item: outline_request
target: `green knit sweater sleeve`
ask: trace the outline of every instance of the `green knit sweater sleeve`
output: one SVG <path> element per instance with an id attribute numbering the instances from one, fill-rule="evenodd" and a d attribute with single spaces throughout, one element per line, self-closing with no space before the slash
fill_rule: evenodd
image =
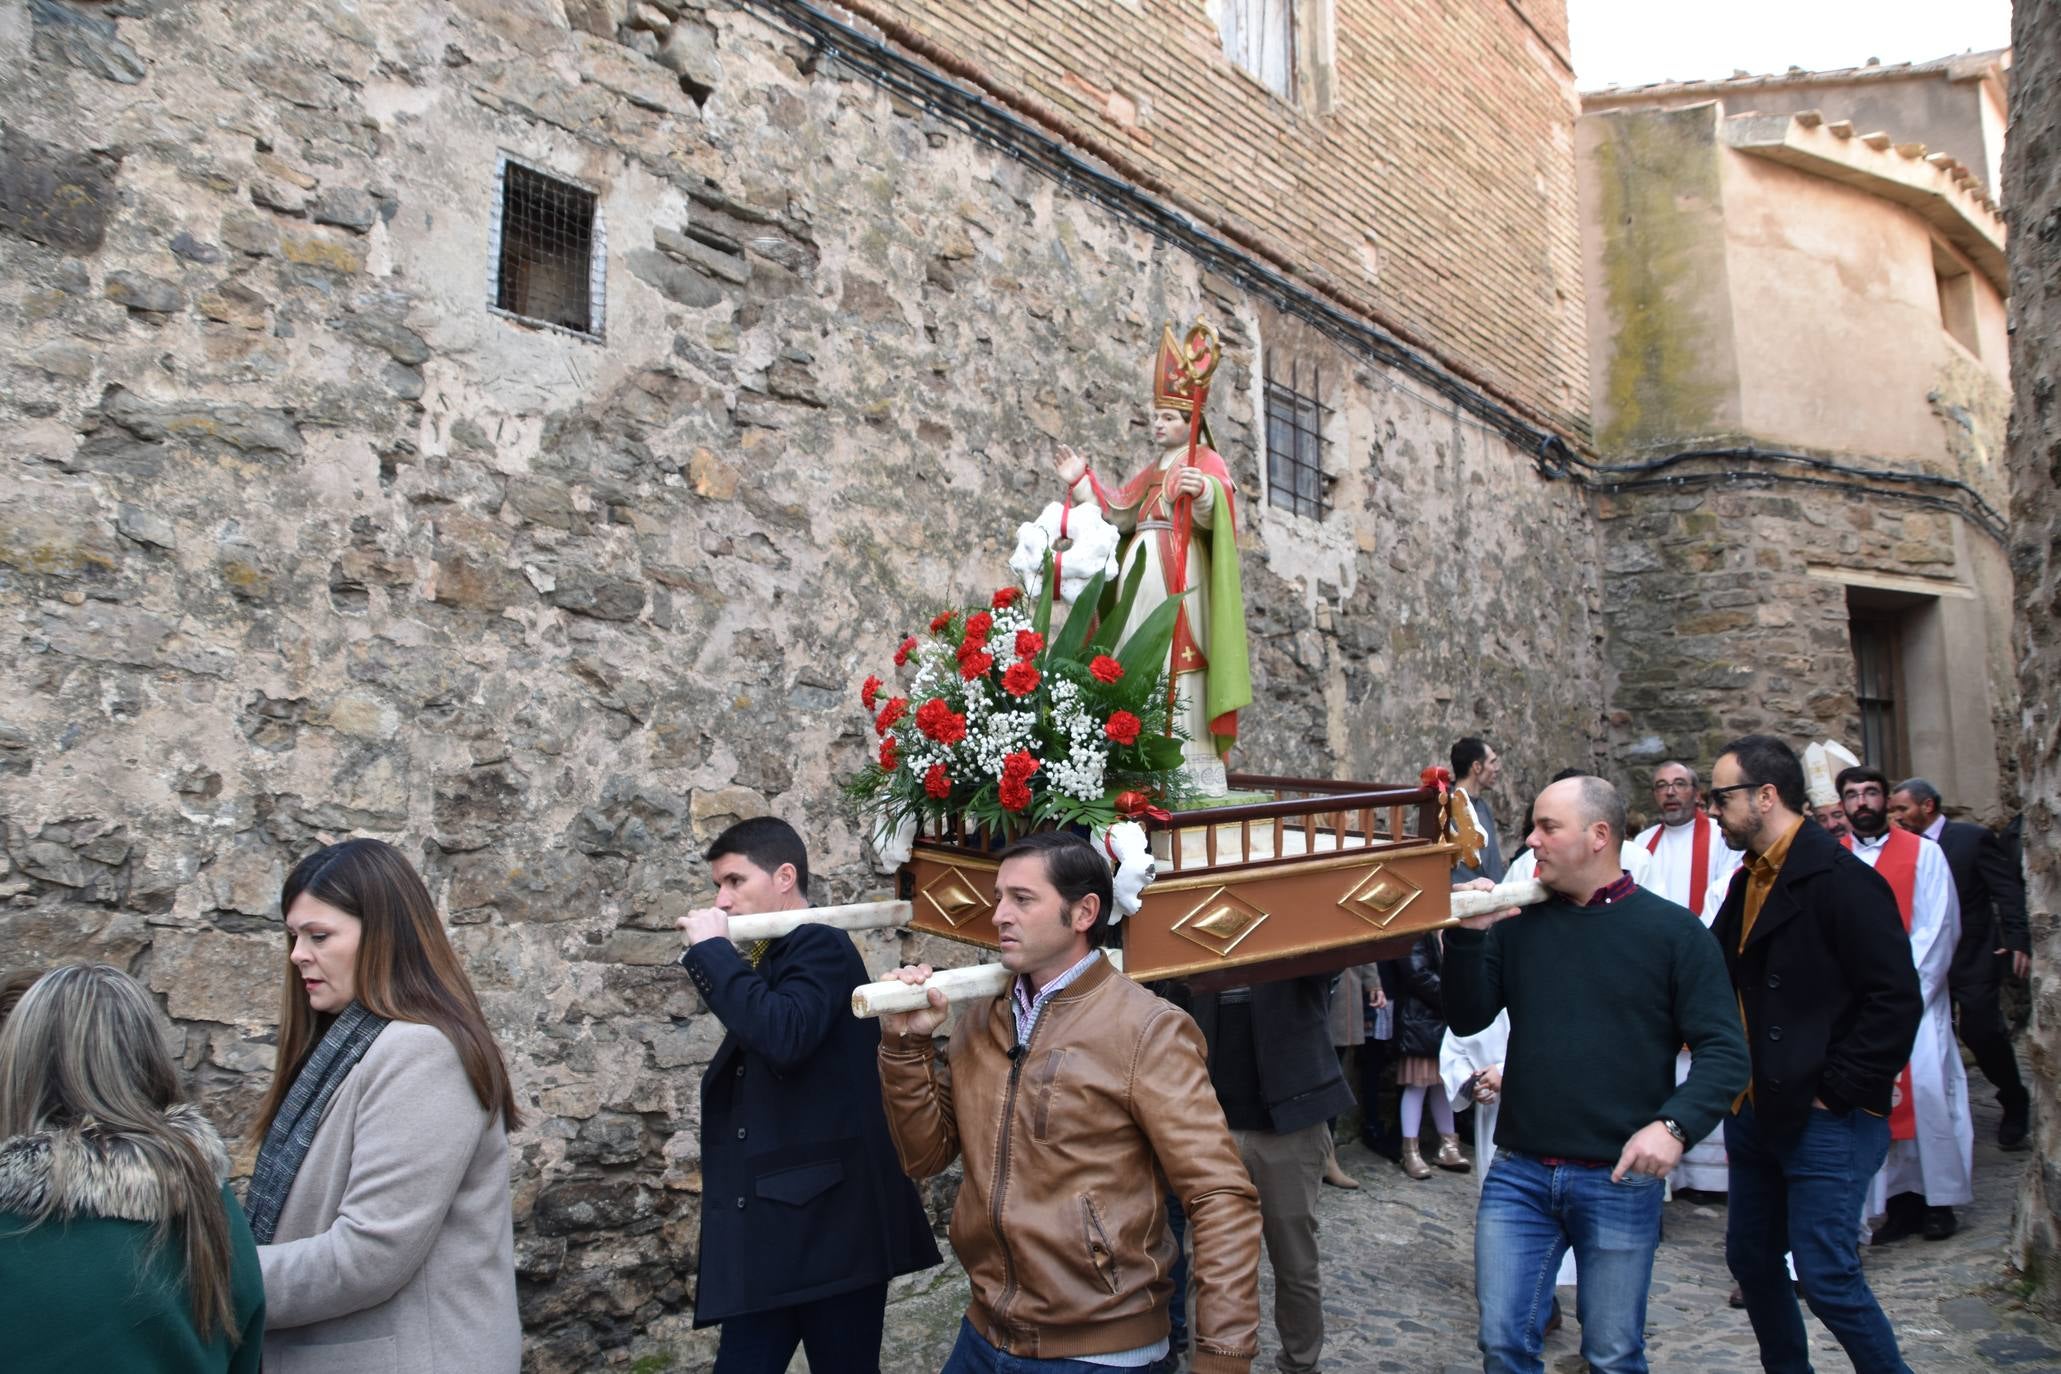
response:
<path id="1" fill-rule="evenodd" d="M 1691 1070 L 1659 1114 L 1674 1118 L 1691 1141 L 1701 1140 L 1717 1127 L 1748 1083 L 1752 1069 L 1735 996 L 1719 945 L 1705 931 L 1684 924 L 1674 941 L 1673 960 L 1677 1030 L 1691 1054 Z"/>

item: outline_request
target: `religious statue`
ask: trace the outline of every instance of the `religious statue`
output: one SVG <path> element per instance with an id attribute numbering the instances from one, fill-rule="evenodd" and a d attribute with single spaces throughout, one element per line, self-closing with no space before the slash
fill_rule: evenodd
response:
<path id="1" fill-rule="evenodd" d="M 1183 597 L 1170 650 L 1176 721 L 1186 736 L 1184 771 L 1198 793 L 1221 796 L 1227 791 L 1223 759 L 1236 739 L 1238 711 L 1251 702 L 1250 673 L 1235 524 L 1235 492 L 1226 463 L 1210 444 L 1204 409 L 1221 350 L 1218 335 L 1200 320 L 1181 339 L 1166 325 L 1153 368 L 1152 437 L 1162 453 L 1115 493 L 1105 488 L 1073 448 L 1060 446 L 1054 463 L 1074 502 L 1092 502 L 1126 536 L 1120 554 L 1119 587 L 1141 559 L 1146 571 L 1118 642 L 1126 640 L 1154 610 L 1170 598 Z"/>

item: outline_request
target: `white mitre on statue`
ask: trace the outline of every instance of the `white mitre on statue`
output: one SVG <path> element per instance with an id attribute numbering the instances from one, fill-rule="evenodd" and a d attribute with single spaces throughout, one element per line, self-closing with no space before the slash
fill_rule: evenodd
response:
<path id="1" fill-rule="evenodd" d="M 1859 759 L 1843 745 L 1833 740 L 1812 743 L 1806 747 L 1803 761 L 1808 801 L 1813 808 L 1840 804 L 1840 797 L 1834 781 L 1839 772 L 1859 764 Z"/>

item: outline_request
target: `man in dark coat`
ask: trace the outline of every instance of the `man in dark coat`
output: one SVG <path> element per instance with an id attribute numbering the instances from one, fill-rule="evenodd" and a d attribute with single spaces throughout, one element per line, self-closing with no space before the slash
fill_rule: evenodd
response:
<path id="1" fill-rule="evenodd" d="M 1330 1040 L 1328 1013 L 1331 975 L 1316 974 L 1223 991 L 1188 995 L 1176 984 L 1169 999 L 1189 1009 L 1207 1044 L 1210 1077 L 1236 1145 L 1259 1195 L 1264 1246 L 1276 1280 L 1274 1319 L 1280 1350 L 1276 1364 L 1286 1374 L 1318 1368 L 1324 1334 L 1315 1209 L 1320 1180 L 1331 1146 L 1329 1119 L 1351 1108 L 1354 1100 Z"/>
<path id="2" fill-rule="evenodd" d="M 1911 1054 L 1923 1009 L 1909 943 L 1891 885 L 1807 816 L 1802 765 L 1789 746 L 1769 736 L 1746 736 L 1727 745 L 1714 766 L 1710 805 L 1728 843 L 1747 852 L 1713 925 L 1739 1002 L 1752 1062 L 1752 1080 L 1724 1126 L 1730 1168 L 1726 1257 L 1742 1293 L 1767 1371 L 1809 1370 L 1808 1341 L 1782 1255 L 1791 1249 L 1804 1298 L 1864 1374 L 1909 1374 L 1891 1327 L 1862 1275 L 1855 1229 L 1868 1184 L 1888 1154 L 1893 1086 Z"/>
<path id="3" fill-rule="evenodd" d="M 915 1188 L 901 1170 L 887 1127 L 875 1066 L 880 1027 L 850 1015 L 851 989 L 870 980 L 851 940 L 841 931 L 814 924 L 740 950 L 728 937 L 729 916 L 807 908 L 807 856 L 799 836 L 783 820 L 757 817 L 726 829 L 706 853 L 718 891 L 717 904 L 681 919 L 690 946 L 680 961 L 727 1032 L 702 1078 L 702 1201 L 695 1325 L 722 1324 L 716 1374 L 780 1374 L 801 1344 L 811 1370 L 877 1374 L 888 1280 L 941 1261 Z"/>
<path id="4" fill-rule="evenodd" d="M 1940 793 L 1923 777 L 1899 783 L 1889 800 L 1889 813 L 1900 827 L 1935 841 L 1945 853 L 1960 903 L 1961 931 L 1948 980 L 1958 1032 L 1994 1088 L 2003 1109 L 1997 1137 L 2002 1150 L 2017 1151 L 2028 1148 L 2030 1095 L 2023 1084 L 2000 1006 L 2000 985 L 2007 965 L 2019 979 L 2028 971 L 2030 946 L 2022 873 L 1999 835 L 1982 825 L 1944 818 Z"/>

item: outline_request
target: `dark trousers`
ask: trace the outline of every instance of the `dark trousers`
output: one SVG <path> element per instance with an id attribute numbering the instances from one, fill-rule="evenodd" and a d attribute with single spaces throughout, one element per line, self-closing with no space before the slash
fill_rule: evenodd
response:
<path id="1" fill-rule="evenodd" d="M 1358 1058 L 1360 1096 L 1363 1110 L 1362 1141 L 1371 1151 L 1393 1158 L 1399 1155 L 1401 1147 L 1400 1128 L 1382 1101 L 1384 1074 L 1391 1057 L 1392 1042 L 1377 1040 L 1370 1036 L 1355 1050 Z"/>
<path id="2" fill-rule="evenodd" d="M 1995 980 L 1951 989 L 1959 1035 L 1976 1059 L 1978 1067 L 1997 1093 L 1999 1100 L 2009 1104 L 2023 1100 L 2025 1091 L 2000 1005 L 2000 986 Z"/>
<path id="3" fill-rule="evenodd" d="M 731 1317 L 722 1322 L 713 1374 L 784 1374 L 798 1345 L 804 1350 L 811 1374 L 879 1374 L 887 1283 L 881 1283 L 809 1303 Z"/>
<path id="4" fill-rule="evenodd" d="M 1725 1121 L 1724 1132 L 1729 1165 L 1726 1258 L 1742 1293 L 1766 1374 L 1811 1374 L 1807 1335 L 1782 1255 L 1790 1250 L 1806 1304 L 1840 1342 L 1859 1374 L 1909 1374 L 1891 1327 L 1862 1274 L 1856 1225 L 1868 1184 L 1883 1162 L 1890 1142 L 1888 1120 L 1857 1110 L 1843 1116 L 1814 1107 L 1803 1130 L 1783 1143 L 1764 1138 L 1750 1103 Z"/>

